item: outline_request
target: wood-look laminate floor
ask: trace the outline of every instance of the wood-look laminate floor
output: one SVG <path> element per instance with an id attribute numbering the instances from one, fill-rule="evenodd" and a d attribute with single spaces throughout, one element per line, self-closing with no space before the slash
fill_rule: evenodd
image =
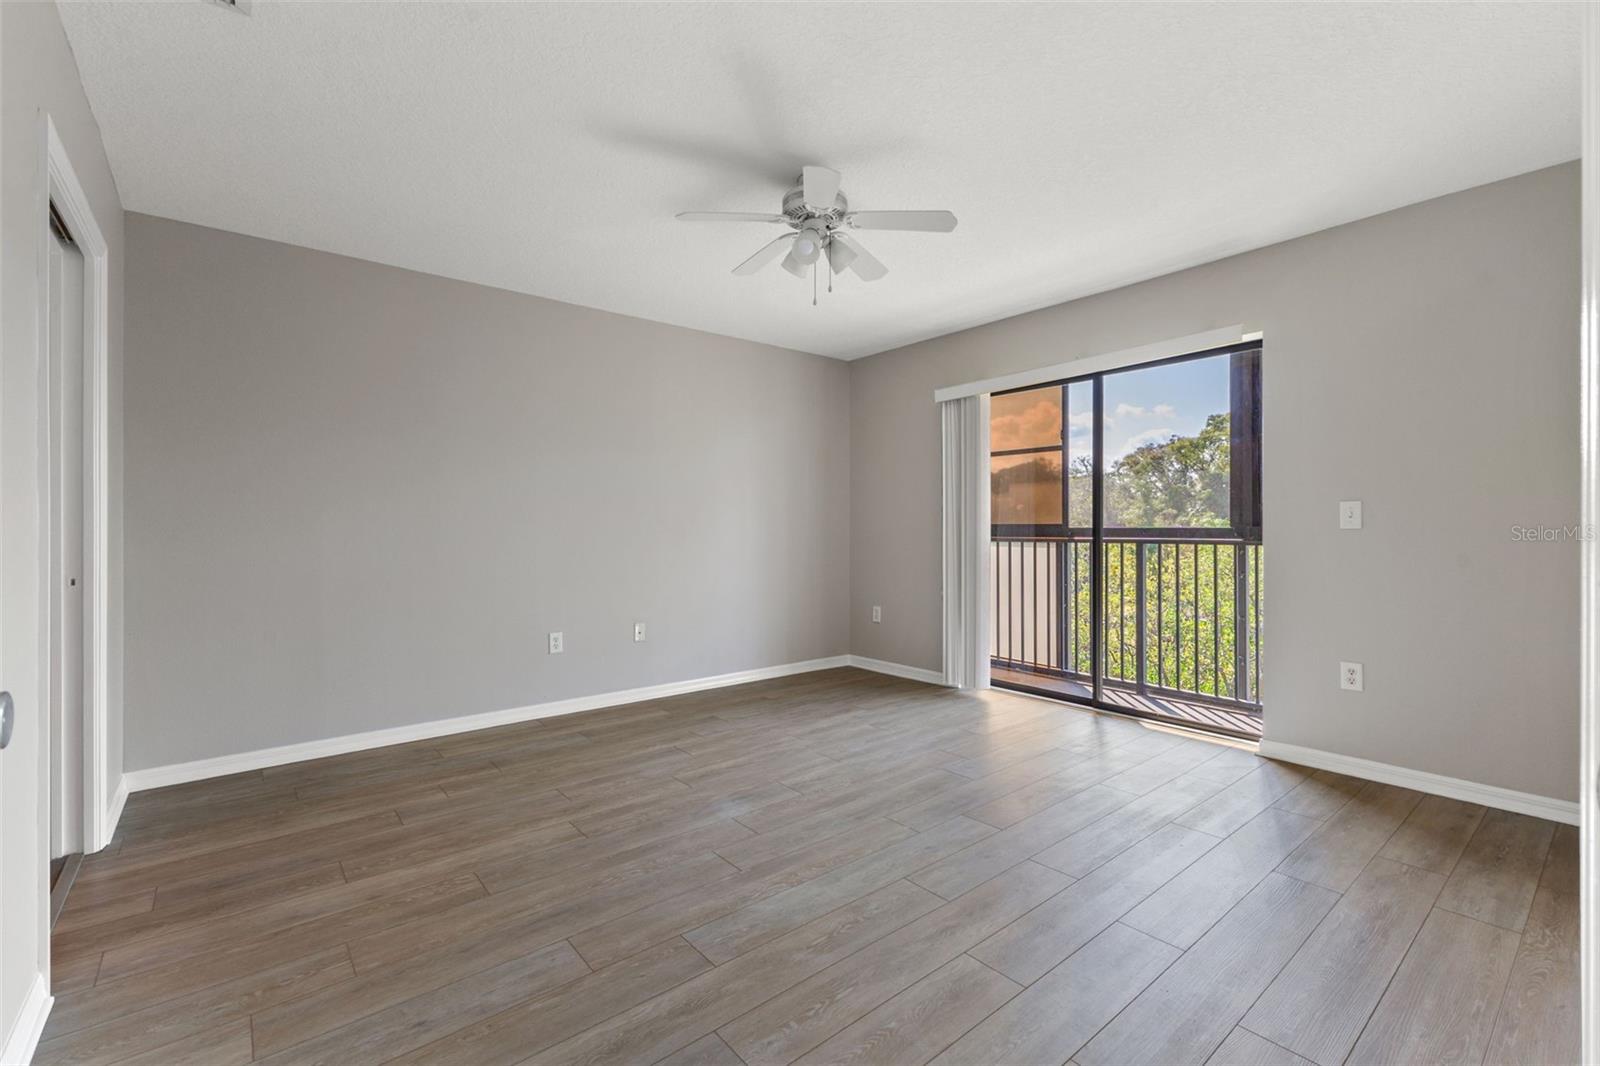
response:
<path id="1" fill-rule="evenodd" d="M 1568 1063 L 1578 1061 L 1576 838 L 1570 827 L 1261 759 L 1251 753 L 1012 693 L 963 693 L 841 669 L 410 744 L 135 795 L 111 850 L 87 858 L 53 936 L 55 1004 L 37 1062 L 235 1063 L 941 1063 Z"/>

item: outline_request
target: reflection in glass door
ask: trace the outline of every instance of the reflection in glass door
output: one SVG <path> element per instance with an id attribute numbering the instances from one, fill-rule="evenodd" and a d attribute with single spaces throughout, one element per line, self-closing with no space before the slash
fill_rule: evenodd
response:
<path id="1" fill-rule="evenodd" d="M 994 395 L 991 408 L 991 566 L 994 595 L 991 650 L 994 682 L 1241 736 L 1259 736 L 1261 704 L 1260 346 L 1255 343 Z"/>

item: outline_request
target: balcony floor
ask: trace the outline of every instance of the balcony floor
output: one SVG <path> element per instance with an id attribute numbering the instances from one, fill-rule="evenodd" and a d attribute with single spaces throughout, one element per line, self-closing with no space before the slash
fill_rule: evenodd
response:
<path id="1" fill-rule="evenodd" d="M 1146 715 L 1205 730 L 1223 730 L 1255 740 L 1262 736 L 1261 714 L 1159 696 L 1141 696 L 1136 692 L 1108 684 L 1103 688 L 1107 704 Z M 1008 668 L 995 664 L 991 671 L 992 682 L 1005 686 L 1021 686 L 1070 698 L 1088 700 L 1091 695 L 1091 687 L 1083 682 L 1022 670 Z"/>

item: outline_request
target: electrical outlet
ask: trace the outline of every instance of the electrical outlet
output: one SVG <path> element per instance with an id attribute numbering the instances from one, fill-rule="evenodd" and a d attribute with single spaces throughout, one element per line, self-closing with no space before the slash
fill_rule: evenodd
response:
<path id="1" fill-rule="evenodd" d="M 1358 500 L 1340 501 L 1339 510 L 1339 528 L 1344 529 L 1361 529 L 1363 524 L 1362 509 L 1362 503 Z"/>
<path id="2" fill-rule="evenodd" d="M 874 623 L 881 623 L 882 619 L 882 610 L 881 606 L 874 605 L 871 610 L 871 621 Z"/>
<path id="3" fill-rule="evenodd" d="M 549 632 L 549 654 L 561 654 L 564 650 L 564 639 L 562 631 Z"/>
<path id="4" fill-rule="evenodd" d="M 1359 663 L 1347 662 L 1340 662 L 1340 689 L 1359 692 L 1364 691 L 1363 665 Z"/>
<path id="5" fill-rule="evenodd" d="M 634 642 L 644 642 L 646 639 L 646 627 L 644 622 L 637 622 L 634 626 L 633 635 Z"/>

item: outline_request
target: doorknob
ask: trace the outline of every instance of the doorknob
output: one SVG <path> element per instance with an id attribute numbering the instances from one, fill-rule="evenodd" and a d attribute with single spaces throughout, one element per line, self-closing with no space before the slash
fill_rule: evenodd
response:
<path id="1" fill-rule="evenodd" d="M 12 735 L 14 724 L 14 705 L 12 695 L 7 691 L 0 691 L 0 749 L 7 747 Z"/>

